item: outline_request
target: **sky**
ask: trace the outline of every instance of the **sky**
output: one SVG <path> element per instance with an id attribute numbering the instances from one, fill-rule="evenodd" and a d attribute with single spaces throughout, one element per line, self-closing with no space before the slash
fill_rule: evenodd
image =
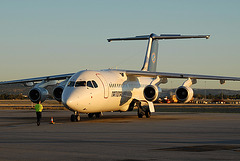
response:
<path id="1" fill-rule="evenodd" d="M 139 70 L 141 69 L 146 51 L 147 41 L 107 42 L 107 38 L 124 37 L 151 34 L 149 33 L 162 34 L 211 34 L 210 39 L 167 40 L 161 40 L 159 43 L 159 50 L 157 71 L 161 72 L 165 72 L 230 76 L 240 76 L 240 66 L 239 62 L 240 58 L 239 40 L 240 36 L 240 23 L 239 19 L 240 15 L 240 0 L 170 0 L 166 1 L 160 0 L 123 0 L 119 1 L 109 0 L 90 0 L 86 1 L 78 0 L 43 0 L 39 1 L 35 0 L 0 0 L 0 80 L 2 81 L 35 77 L 76 72 L 82 70 L 98 70 L 111 68 Z M 210 81 L 200 80 L 192 88 L 215 88 L 240 90 L 240 82 L 228 82 L 221 86 L 218 81 Z M 180 86 L 184 80 L 176 80 L 170 79 L 168 84 L 162 85 L 163 88 L 174 88 Z"/>

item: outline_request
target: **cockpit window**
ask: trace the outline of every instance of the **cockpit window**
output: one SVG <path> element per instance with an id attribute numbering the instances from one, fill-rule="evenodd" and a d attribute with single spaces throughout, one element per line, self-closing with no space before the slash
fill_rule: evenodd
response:
<path id="1" fill-rule="evenodd" d="M 90 81 L 88 81 L 87 84 L 88 87 L 94 88 L 92 82 Z"/>
<path id="2" fill-rule="evenodd" d="M 73 87 L 75 83 L 74 81 L 70 81 L 67 86 L 69 87 Z"/>
<path id="3" fill-rule="evenodd" d="M 75 87 L 86 86 L 86 81 L 77 81 L 75 85 Z"/>
<path id="4" fill-rule="evenodd" d="M 92 82 L 95 88 L 99 87 L 98 86 L 97 84 L 93 79 Z"/>
<path id="5" fill-rule="evenodd" d="M 74 81 L 70 81 L 68 84 L 69 87 L 74 87 L 72 86 L 78 87 L 82 87 L 86 86 L 92 88 L 97 88 L 98 87 L 97 83 L 93 80 L 91 81 L 86 81 L 88 82 L 84 81 L 78 81 L 75 83 Z"/>

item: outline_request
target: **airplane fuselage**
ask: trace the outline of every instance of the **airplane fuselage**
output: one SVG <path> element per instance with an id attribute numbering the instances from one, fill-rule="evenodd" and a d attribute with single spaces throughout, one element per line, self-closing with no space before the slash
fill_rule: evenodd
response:
<path id="1" fill-rule="evenodd" d="M 93 113 L 111 111 L 129 111 L 129 105 L 133 99 L 141 100 L 145 100 L 143 92 L 144 88 L 152 82 L 153 78 L 132 76 L 127 76 L 123 70 L 113 70 L 93 71 L 86 70 L 75 73 L 69 80 L 64 89 L 62 96 L 62 100 L 65 107 L 73 111 L 76 111 L 80 113 Z"/>

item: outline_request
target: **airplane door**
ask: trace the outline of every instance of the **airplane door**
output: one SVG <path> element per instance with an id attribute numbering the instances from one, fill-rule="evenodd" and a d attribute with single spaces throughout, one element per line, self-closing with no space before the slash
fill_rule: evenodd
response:
<path id="1" fill-rule="evenodd" d="M 104 98 L 107 99 L 109 95 L 109 89 L 106 81 L 104 77 L 99 73 L 96 74 L 96 75 L 100 80 L 103 86 L 104 90 Z"/>

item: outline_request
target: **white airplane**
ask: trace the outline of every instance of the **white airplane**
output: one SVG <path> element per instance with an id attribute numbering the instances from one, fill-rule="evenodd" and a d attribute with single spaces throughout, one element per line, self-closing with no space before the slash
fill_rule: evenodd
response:
<path id="1" fill-rule="evenodd" d="M 136 108 L 138 109 L 137 115 L 140 119 L 145 115 L 148 119 L 153 111 L 155 113 L 153 102 L 158 99 L 162 90 L 159 86 L 161 84 L 167 83 L 168 78 L 182 78 L 186 79 L 182 85 L 176 89 L 176 95 L 178 100 L 185 103 L 189 102 L 193 96 L 193 91 L 191 87 L 192 84 L 196 84 L 198 79 L 220 80 L 220 84 L 224 84 L 226 80 L 235 81 L 240 81 L 240 77 L 229 77 L 217 76 L 199 75 L 176 73 L 172 73 L 156 72 L 158 49 L 158 40 L 173 39 L 207 38 L 208 39 L 211 35 L 175 35 L 163 34 L 159 36 L 153 33 L 149 35 L 123 38 L 114 38 L 108 39 L 108 42 L 114 41 L 131 40 L 148 40 L 148 44 L 144 62 L 142 69 L 140 71 L 128 70 L 120 70 L 110 69 L 97 71 L 83 70 L 76 73 L 65 74 L 41 77 L 34 78 L 0 82 L 0 85 L 4 84 L 23 83 L 27 86 L 33 86 L 28 95 L 31 101 L 35 103 L 44 102 L 49 94 L 46 88 L 48 86 L 58 84 L 56 88 L 53 91 L 53 95 L 56 100 L 63 103 L 66 108 L 74 112 L 71 116 L 71 121 L 80 121 L 80 113 L 84 113 L 88 114 L 89 118 L 93 117 L 95 115 L 98 119 L 102 112 L 117 111 L 125 112 L 126 111 L 131 111 Z M 59 85 L 57 82 L 61 80 L 63 80 Z M 142 104 L 148 104 L 148 106 L 142 106 Z"/>

